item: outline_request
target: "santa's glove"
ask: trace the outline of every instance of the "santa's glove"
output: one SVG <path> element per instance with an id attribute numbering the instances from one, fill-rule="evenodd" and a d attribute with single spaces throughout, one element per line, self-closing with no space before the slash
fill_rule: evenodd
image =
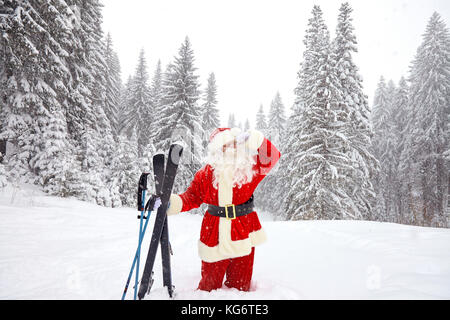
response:
<path id="1" fill-rule="evenodd" d="M 157 210 L 160 206 L 161 204 L 161 200 L 160 196 L 155 195 L 151 195 L 145 206 L 145 208 L 144 212 L 147 211 L 153 211 Z M 147 219 L 148 216 L 143 215 L 142 217 L 143 219 Z M 137 218 L 140 219 L 141 219 L 141 215 L 138 215 Z"/>
<path id="2" fill-rule="evenodd" d="M 239 144 L 246 142 L 250 136 L 250 133 L 248 132 L 243 132 L 239 134 L 236 137 L 236 143 Z"/>
<path id="3" fill-rule="evenodd" d="M 151 195 L 146 207 L 146 210 L 148 207 L 148 210 L 153 211 L 157 210 L 160 206 L 161 204 L 161 200 L 160 196 L 156 195 Z"/>

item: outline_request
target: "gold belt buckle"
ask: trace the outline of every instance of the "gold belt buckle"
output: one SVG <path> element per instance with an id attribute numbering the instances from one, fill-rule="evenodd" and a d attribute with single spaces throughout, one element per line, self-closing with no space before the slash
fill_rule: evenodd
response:
<path id="1" fill-rule="evenodd" d="M 237 219 L 236 218 L 236 214 L 235 205 L 233 204 L 228 204 L 230 205 L 225 205 L 225 209 L 226 219 L 231 220 Z M 228 215 L 228 208 L 231 207 L 233 208 L 233 215 L 234 215 L 231 219 Z"/>

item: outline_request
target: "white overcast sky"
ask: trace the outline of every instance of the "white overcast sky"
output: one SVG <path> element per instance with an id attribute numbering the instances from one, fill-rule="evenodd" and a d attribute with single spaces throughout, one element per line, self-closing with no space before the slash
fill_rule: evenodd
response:
<path id="1" fill-rule="evenodd" d="M 252 128 L 255 121 L 255 114 L 262 103 L 266 112 L 275 94 L 279 90 L 288 114 L 294 99 L 293 91 L 297 84 L 297 74 L 302 57 L 304 32 L 314 4 L 320 5 L 332 37 L 334 35 L 340 4 L 345 1 L 335 0 L 220 0 L 103 0 L 103 31 L 111 33 L 115 49 L 119 56 L 124 81 L 134 72 L 140 49 L 145 49 L 150 75 L 152 77 L 158 58 L 164 66 L 175 56 L 186 35 L 190 38 L 196 59 L 195 63 L 203 90 L 209 73 L 214 71 L 218 87 L 218 98 L 222 124 L 226 126 L 229 113 L 234 112 L 238 122 L 249 118 Z M 402 75 L 406 76 L 411 62 L 420 43 L 428 21 L 434 11 L 438 12 L 450 28 L 450 0 L 354 0 L 349 2 L 353 9 L 353 23 L 358 43 L 358 51 L 353 57 L 360 70 L 365 91 L 371 105 L 377 83 L 381 75 L 397 83 Z"/>

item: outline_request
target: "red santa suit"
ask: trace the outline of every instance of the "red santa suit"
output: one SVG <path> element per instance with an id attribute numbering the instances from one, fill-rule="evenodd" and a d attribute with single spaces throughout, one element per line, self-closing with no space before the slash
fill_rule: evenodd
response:
<path id="1" fill-rule="evenodd" d="M 202 223 L 198 245 L 198 253 L 202 261 L 202 278 L 199 285 L 199 289 L 209 291 L 220 288 L 226 273 L 227 279 L 225 285 L 245 291 L 249 291 L 253 267 L 254 247 L 266 241 L 266 235 L 255 211 L 243 216 L 239 216 L 234 219 L 229 219 L 211 215 L 206 210 Z M 251 181 L 240 186 L 233 185 L 225 179 L 219 179 L 216 189 L 213 184 L 214 176 L 213 168 L 208 164 L 201 168 L 196 174 L 188 189 L 180 195 L 171 194 L 168 216 L 196 208 L 205 203 L 223 207 L 232 204 L 237 205 L 247 202 L 253 194 L 257 186 L 276 164 L 281 155 L 277 148 L 257 130 L 249 130 L 250 135 L 245 146 L 249 151 L 253 151 L 255 163 L 253 167 L 254 175 Z M 221 147 L 225 144 L 234 140 L 240 129 L 234 128 L 230 130 L 223 130 L 216 134 L 210 142 L 209 148 Z"/>

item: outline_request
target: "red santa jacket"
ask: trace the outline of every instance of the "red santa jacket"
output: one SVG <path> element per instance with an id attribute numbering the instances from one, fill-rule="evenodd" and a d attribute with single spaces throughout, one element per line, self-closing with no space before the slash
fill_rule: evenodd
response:
<path id="1" fill-rule="evenodd" d="M 197 208 L 203 203 L 221 206 L 245 203 L 252 195 L 257 186 L 275 165 L 279 159 L 281 155 L 277 148 L 257 130 L 250 130 L 250 137 L 246 143 L 248 148 L 256 151 L 256 162 L 253 167 L 255 174 L 251 182 L 244 184 L 240 187 L 231 185 L 224 180 L 219 180 L 217 190 L 213 185 L 213 168 L 207 164 L 198 171 L 187 190 L 180 195 L 172 194 L 170 200 L 171 204 L 167 213 L 171 215 Z M 198 252 L 201 259 L 206 262 L 214 262 L 229 258 L 244 256 L 250 254 L 252 247 L 260 244 L 266 240 L 266 234 L 262 228 L 256 212 L 254 211 L 244 216 L 238 217 L 232 220 L 211 215 L 206 210 L 202 223 L 198 248 Z"/>

